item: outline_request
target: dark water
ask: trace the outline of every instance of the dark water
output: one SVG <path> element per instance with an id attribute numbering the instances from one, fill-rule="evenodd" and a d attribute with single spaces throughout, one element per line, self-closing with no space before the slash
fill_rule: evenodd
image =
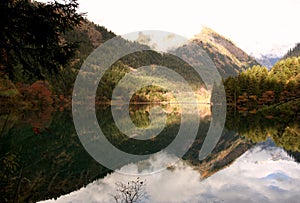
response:
<path id="1" fill-rule="evenodd" d="M 139 178 L 145 181 L 144 188 L 145 192 L 139 199 L 143 202 L 288 202 L 297 202 L 300 197 L 300 174 L 299 157 L 300 145 L 298 119 L 289 115 L 281 117 L 263 114 L 253 114 L 241 115 L 228 112 L 225 127 L 221 137 L 214 149 L 205 159 L 199 161 L 199 152 L 205 139 L 211 121 L 210 112 L 210 106 L 202 106 L 199 112 L 201 119 L 197 136 L 190 148 L 178 162 L 173 154 L 164 150 L 175 138 L 180 127 L 181 121 L 180 112 L 169 106 L 162 106 L 167 116 L 166 126 L 159 135 L 144 141 L 132 139 L 120 132 L 114 122 L 109 106 L 102 106 L 97 109 L 98 123 L 106 137 L 114 146 L 130 154 L 155 154 L 147 158 L 127 163 L 122 163 L 116 173 L 101 165 L 90 156 L 83 147 L 77 135 L 73 122 L 71 110 L 56 111 L 51 108 L 33 112 L 29 111 L 25 112 L 11 110 L 3 111 L 0 117 L 1 121 L 0 156 L 1 161 L 0 178 L 0 202 L 35 202 L 45 200 L 63 202 L 114 202 L 114 198 L 118 193 L 118 183 L 125 183 Z M 151 124 L 150 106 L 130 106 L 130 116 L 134 124 L 141 128 L 145 128 Z M 157 171 L 163 163 L 169 167 L 162 171 Z"/>

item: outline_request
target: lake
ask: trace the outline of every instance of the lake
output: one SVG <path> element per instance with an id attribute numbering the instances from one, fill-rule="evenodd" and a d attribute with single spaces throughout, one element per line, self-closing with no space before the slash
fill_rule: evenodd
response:
<path id="1" fill-rule="evenodd" d="M 252 114 L 246 113 L 240 114 L 227 110 L 225 126 L 211 153 L 200 160 L 199 153 L 204 145 L 212 121 L 210 105 L 201 105 L 197 112 L 200 119 L 200 123 L 194 123 L 188 118 L 184 120 L 176 106 L 168 105 L 160 106 L 166 116 L 165 127 L 159 131 L 159 136 L 152 135 L 148 140 L 138 139 L 138 135 L 130 131 L 132 136 L 128 137 L 118 129 L 111 111 L 111 106 L 102 106 L 96 108 L 98 123 L 107 140 L 117 148 L 129 154 L 144 155 L 137 159 L 127 160 L 110 160 L 117 168 L 113 170 L 100 164 L 87 152 L 77 134 L 70 109 L 64 109 L 56 110 L 50 107 L 35 111 L 2 110 L 1 116 L 0 156 L 1 160 L 0 179 L 0 202 L 117 202 L 123 202 L 126 197 L 126 189 L 133 190 L 138 187 L 136 191 L 139 202 L 285 202 L 297 202 L 300 197 L 300 149 L 298 117 L 292 118 L 288 115 L 277 116 L 260 113 Z M 197 125 L 197 133 L 185 153 L 179 157 L 176 150 L 166 150 L 172 143 L 185 121 L 191 127 Z M 155 120 L 151 116 L 151 109 L 155 107 L 150 105 L 131 105 L 129 115 L 132 121 L 138 128 L 145 129 Z M 104 157 L 112 157 L 109 153 L 101 152 Z M 117 109 L 123 112 L 123 107 L 118 105 Z M 91 130 L 87 127 L 86 131 Z"/>

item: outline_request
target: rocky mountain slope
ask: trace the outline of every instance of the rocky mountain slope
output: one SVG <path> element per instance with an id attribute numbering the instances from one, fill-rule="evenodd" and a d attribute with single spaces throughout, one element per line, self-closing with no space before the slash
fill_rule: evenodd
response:
<path id="1" fill-rule="evenodd" d="M 200 33 L 196 35 L 192 40 L 200 45 L 208 54 L 212 60 L 215 64 L 222 77 L 235 76 L 240 72 L 254 65 L 258 65 L 258 62 L 252 57 L 248 55 L 242 50 L 236 46 L 233 42 L 212 30 L 210 28 L 204 27 Z"/>

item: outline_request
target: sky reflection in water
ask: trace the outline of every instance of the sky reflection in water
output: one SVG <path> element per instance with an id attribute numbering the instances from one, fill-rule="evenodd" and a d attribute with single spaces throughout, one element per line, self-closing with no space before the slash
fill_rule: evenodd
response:
<path id="1" fill-rule="evenodd" d="M 245 202 L 297 202 L 300 198 L 300 165 L 291 159 L 283 149 L 272 146 L 267 146 L 263 143 L 252 148 L 239 158 L 230 166 L 218 172 L 205 180 L 200 180 L 200 174 L 195 167 L 189 165 L 183 161 L 178 162 L 173 170 L 165 170 L 161 172 L 141 177 L 146 180 L 146 185 L 147 197 L 143 199 L 146 202 Z M 105 178 L 96 181 L 79 190 L 63 196 L 57 199 L 56 202 L 114 202 L 112 195 L 115 194 L 115 183 L 120 181 L 125 183 L 130 180 L 135 180 L 137 176 L 127 176 L 116 172 L 106 176 Z M 161 161 L 170 162 L 175 158 L 164 153 L 160 153 L 155 157 L 143 162 L 136 164 L 131 164 L 123 167 L 121 171 L 139 172 L 146 170 L 150 171 L 155 169 Z M 53 202 L 56 200 L 48 200 L 47 202 Z"/>

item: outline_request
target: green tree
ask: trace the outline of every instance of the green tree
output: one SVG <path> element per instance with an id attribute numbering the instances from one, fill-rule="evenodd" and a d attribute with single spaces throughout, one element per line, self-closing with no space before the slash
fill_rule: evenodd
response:
<path id="1" fill-rule="evenodd" d="M 46 4 L 37 2 L 32 2 L 29 0 L 1 0 L 0 5 L 0 72 L 2 76 L 7 76 L 14 81 L 19 80 L 28 82 L 32 82 L 38 79 L 45 79 L 46 76 L 54 74 L 58 72 L 62 66 L 66 65 L 74 54 L 77 44 L 68 42 L 62 38 L 62 34 L 74 29 L 83 19 L 81 14 L 76 13 L 78 5 L 77 0 L 71 0 L 63 4 L 56 2 Z"/>

